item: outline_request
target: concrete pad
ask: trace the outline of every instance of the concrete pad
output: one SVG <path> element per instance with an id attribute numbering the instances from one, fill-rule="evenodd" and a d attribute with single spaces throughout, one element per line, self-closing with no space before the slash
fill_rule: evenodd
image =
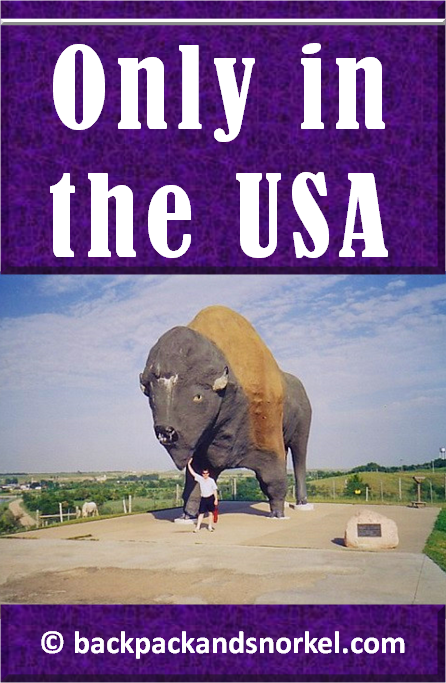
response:
<path id="1" fill-rule="evenodd" d="M 238 604 L 362 604 L 444 604 L 446 593 L 446 574 L 421 553 L 438 513 L 437 508 L 415 509 L 393 506 L 374 506 L 398 524 L 400 542 L 399 549 L 374 553 L 347 549 L 340 544 L 346 523 L 353 513 L 365 506 L 317 504 L 314 511 L 304 514 L 289 512 L 291 519 L 275 521 L 268 518 L 266 504 L 223 503 L 215 534 L 210 534 L 205 528 L 193 535 L 191 527 L 171 523 L 179 511 L 165 511 L 42 529 L 0 539 L 0 601 L 4 603 L 151 603 L 194 604 L 205 603 Z"/>

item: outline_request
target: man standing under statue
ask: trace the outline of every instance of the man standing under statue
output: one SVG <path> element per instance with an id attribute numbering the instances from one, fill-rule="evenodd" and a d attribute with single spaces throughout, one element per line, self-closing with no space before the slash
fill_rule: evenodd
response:
<path id="1" fill-rule="evenodd" d="M 200 488 L 201 497 L 199 509 L 199 513 L 196 527 L 193 531 L 196 533 L 200 531 L 201 525 L 205 514 L 208 513 L 208 530 L 212 532 L 214 528 L 212 523 L 213 519 L 214 511 L 218 503 L 217 485 L 214 479 L 210 477 L 209 470 L 205 469 L 202 471 L 202 475 L 197 474 L 192 467 L 192 462 L 193 458 L 190 458 L 187 465 L 190 473 L 195 480 L 199 484 Z"/>

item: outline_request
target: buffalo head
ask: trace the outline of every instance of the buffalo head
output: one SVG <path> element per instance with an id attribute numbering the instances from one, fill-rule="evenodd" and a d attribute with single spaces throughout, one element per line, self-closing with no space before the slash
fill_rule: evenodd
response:
<path id="1" fill-rule="evenodd" d="M 167 450 L 178 469 L 183 469 L 198 447 L 204 444 L 215 426 L 228 382 L 229 372 L 224 356 L 214 344 L 197 332 L 185 327 L 176 327 L 164 334 L 150 351 L 144 371 L 140 376 L 140 383 L 143 393 L 148 397 L 153 416 L 155 434 L 160 442 Z"/>

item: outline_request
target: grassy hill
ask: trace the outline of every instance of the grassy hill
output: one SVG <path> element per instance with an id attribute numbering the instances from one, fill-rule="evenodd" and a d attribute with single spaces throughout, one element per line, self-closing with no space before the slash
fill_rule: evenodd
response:
<path id="1" fill-rule="evenodd" d="M 366 501 L 365 486 L 369 487 L 368 502 L 373 503 L 401 503 L 406 504 L 417 498 L 417 488 L 412 476 L 425 477 L 421 487 L 421 499 L 428 503 L 441 504 L 446 502 L 445 489 L 446 480 L 444 471 L 434 472 L 430 470 L 419 470 L 408 472 L 362 472 L 358 475 L 362 483 L 356 489 L 362 492 L 348 497 L 359 502 Z M 314 479 L 308 482 L 310 500 L 328 500 L 335 501 L 339 498 L 345 500 L 346 487 L 353 474 L 345 474 L 321 479 Z M 431 499 L 431 483 L 432 485 L 432 502 Z"/>

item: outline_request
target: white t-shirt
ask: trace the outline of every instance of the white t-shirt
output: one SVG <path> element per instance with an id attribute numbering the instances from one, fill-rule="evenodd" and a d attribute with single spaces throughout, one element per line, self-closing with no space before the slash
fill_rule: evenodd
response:
<path id="1" fill-rule="evenodd" d="M 210 497 L 217 490 L 217 486 L 215 481 L 210 476 L 205 478 L 197 473 L 194 477 L 195 481 L 199 483 L 201 495 L 203 497 Z"/>

